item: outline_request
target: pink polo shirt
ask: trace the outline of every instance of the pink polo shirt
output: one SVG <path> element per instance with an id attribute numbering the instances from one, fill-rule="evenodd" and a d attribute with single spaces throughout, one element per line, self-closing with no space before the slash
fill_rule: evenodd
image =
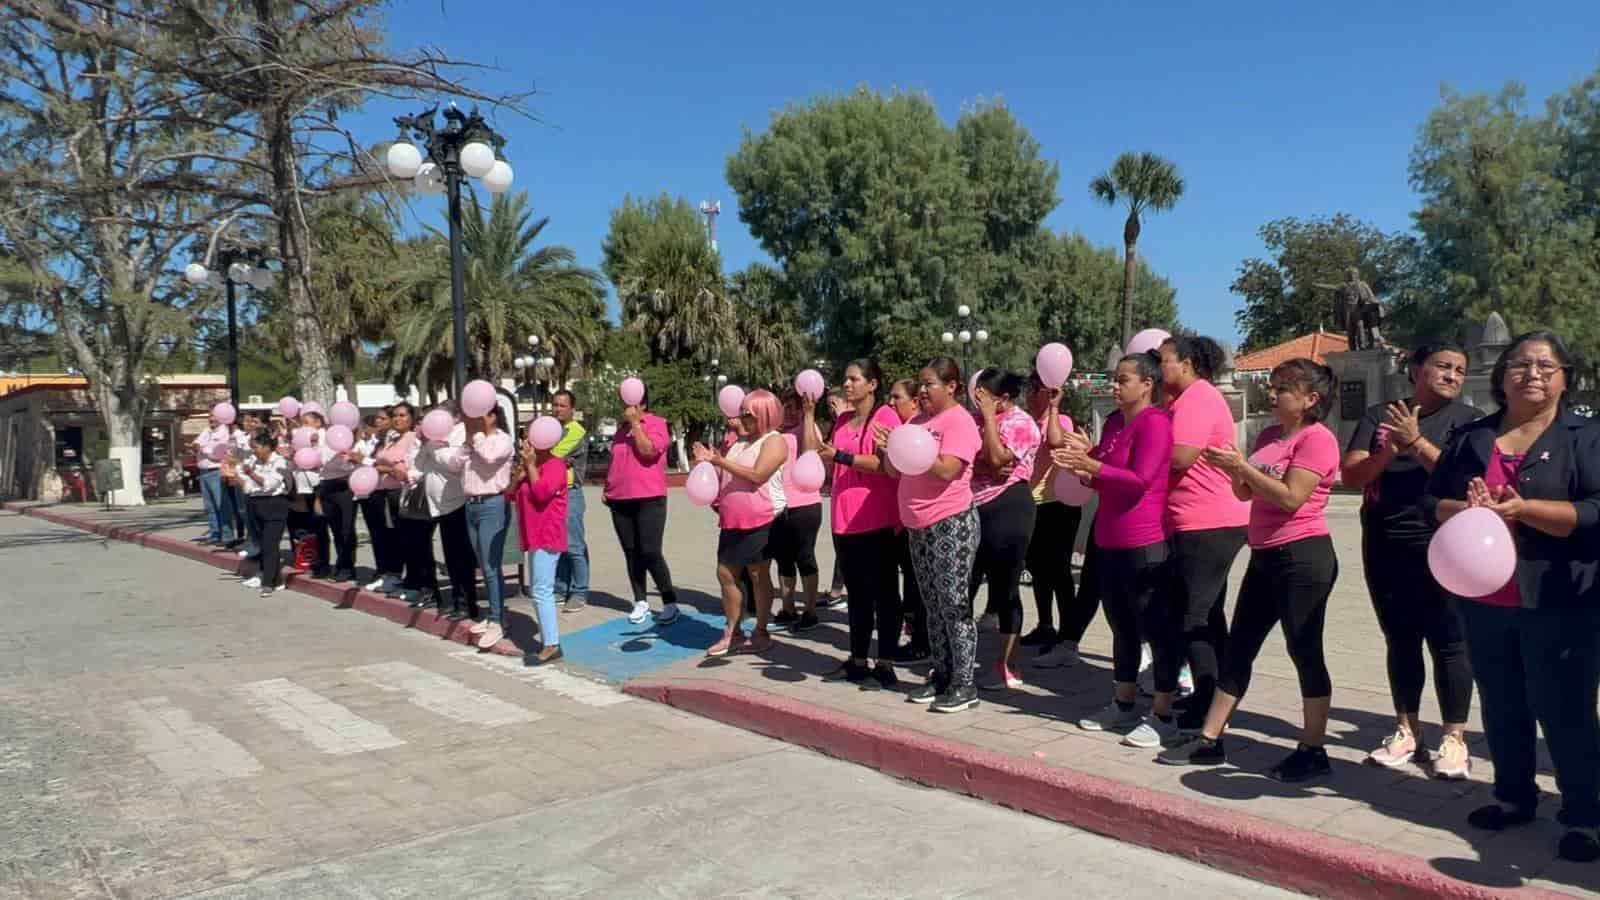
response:
<path id="1" fill-rule="evenodd" d="M 625 423 L 619 426 L 612 440 L 612 453 L 604 494 L 605 500 L 629 500 L 663 497 L 667 494 L 666 475 L 666 452 L 670 439 L 667 423 L 661 417 L 644 412 L 638 426 Z M 638 454 L 633 438 L 634 427 L 641 427 L 655 450 L 654 456 L 646 458 Z"/>
<path id="2" fill-rule="evenodd" d="M 511 494 L 518 516 L 518 531 L 521 548 L 524 552 L 541 550 L 558 553 L 565 552 L 568 547 L 566 529 L 568 497 L 566 463 L 560 458 L 553 457 L 539 466 L 537 480 L 523 480 Z"/>
<path id="3" fill-rule="evenodd" d="M 831 511 L 831 527 L 834 534 L 861 534 L 900 526 L 896 480 L 884 474 L 860 472 L 850 467 L 835 464 L 834 470 Z M 873 426 L 882 426 L 891 432 L 902 424 L 897 414 L 888 406 L 880 406 L 861 429 L 853 425 L 854 413 L 840 417 L 835 424 L 830 443 L 836 449 L 859 457 L 874 455 L 876 451 L 872 432 Z"/>
<path id="4" fill-rule="evenodd" d="M 1259 498 L 1251 502 L 1248 536 L 1249 546 L 1254 549 L 1266 549 L 1330 533 L 1324 514 L 1339 469 L 1340 455 L 1338 439 L 1326 426 L 1316 423 L 1302 428 L 1287 438 L 1282 438 L 1282 426 L 1270 426 L 1261 433 L 1249 461 L 1254 468 L 1281 480 L 1292 467 L 1314 472 L 1320 479 L 1309 497 L 1295 512 L 1289 513 Z"/>
<path id="5" fill-rule="evenodd" d="M 1108 549 L 1131 549 L 1158 543 L 1165 539 L 1164 518 L 1173 442 L 1171 419 L 1165 410 L 1152 406 L 1143 409 L 1129 424 L 1120 410 L 1111 414 L 1105 421 L 1100 442 L 1091 455 L 1103 465 L 1091 485 L 1100 493 L 1100 503 L 1094 520 L 1094 535 L 1098 546 Z"/>
<path id="6" fill-rule="evenodd" d="M 938 522 L 972 508 L 972 463 L 981 448 L 982 440 L 981 434 L 970 413 L 964 407 L 954 406 L 933 416 L 918 414 L 908 424 L 919 425 L 931 432 L 939 447 L 939 455 L 955 457 L 963 463 L 956 477 L 947 482 L 929 473 L 918 475 L 900 475 L 897 496 L 901 522 L 906 528 L 925 529 Z"/>
<path id="7" fill-rule="evenodd" d="M 463 493 L 469 497 L 503 494 L 509 486 L 515 448 L 512 438 L 505 431 L 498 431 L 493 434 L 477 433 L 470 438 L 461 474 Z"/>
<path id="8" fill-rule="evenodd" d="M 1235 424 L 1226 399 L 1212 383 L 1202 380 L 1193 383 L 1170 404 L 1174 445 L 1202 450 L 1201 456 L 1183 472 L 1172 474 L 1168 492 L 1167 519 L 1170 530 L 1185 532 L 1246 526 L 1250 516 L 1250 504 L 1234 496 L 1230 476 L 1206 460 L 1202 452 L 1207 448 L 1228 446 L 1235 442 Z"/>

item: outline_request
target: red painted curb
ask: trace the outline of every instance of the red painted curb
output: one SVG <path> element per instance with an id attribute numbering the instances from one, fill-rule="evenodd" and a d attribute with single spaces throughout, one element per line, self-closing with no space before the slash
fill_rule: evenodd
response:
<path id="1" fill-rule="evenodd" d="M 385 618 L 403 626 L 466 645 L 472 645 L 477 638 L 466 631 L 469 623 L 451 621 L 435 612 L 412 609 L 405 602 L 358 588 L 313 579 L 305 574 L 286 572 L 284 578 L 287 588 L 338 606 Z M 178 539 L 86 519 L 48 508 L 7 501 L 0 508 L 13 512 L 198 561 L 237 575 L 241 573 L 247 563 L 233 553 L 215 550 Z M 522 656 L 524 652 L 509 640 L 503 640 L 489 651 L 501 655 Z"/>
<path id="2" fill-rule="evenodd" d="M 1264 883 L 1319 896 L 1355 900 L 1378 898 L 1511 898 L 1537 900 L 1571 897 L 1541 888 L 1498 889 L 1461 881 L 1440 873 L 1419 858 L 1275 822 L 1182 797 L 1053 766 L 736 685 L 697 679 L 642 679 L 625 684 L 624 691 L 917 782 L 957 792 L 1121 840 L 1180 856 Z"/>

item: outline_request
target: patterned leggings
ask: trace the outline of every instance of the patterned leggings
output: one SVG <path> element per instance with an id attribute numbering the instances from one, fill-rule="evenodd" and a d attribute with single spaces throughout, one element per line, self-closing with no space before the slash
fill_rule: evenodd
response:
<path id="1" fill-rule="evenodd" d="M 910 547 L 917 582 L 928 616 L 934 680 L 945 688 L 971 688 L 977 640 L 969 585 L 980 534 L 978 514 L 973 508 L 937 522 L 925 529 L 909 529 Z"/>

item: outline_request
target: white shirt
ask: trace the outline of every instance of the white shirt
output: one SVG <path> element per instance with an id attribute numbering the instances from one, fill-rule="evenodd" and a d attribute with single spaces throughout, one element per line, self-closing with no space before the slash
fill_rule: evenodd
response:
<path id="1" fill-rule="evenodd" d="M 240 463 L 238 468 L 240 485 L 245 495 L 253 497 L 268 497 L 283 496 L 287 495 L 290 461 L 274 453 L 264 463 L 252 455 Z M 257 473 L 262 476 L 259 485 L 250 473 Z"/>
<path id="2" fill-rule="evenodd" d="M 202 471 L 217 470 L 220 466 L 220 462 L 210 458 L 208 451 L 217 443 L 233 443 L 235 439 L 230 426 L 218 426 L 214 428 L 209 428 L 199 434 L 192 443 L 196 450 L 197 468 Z"/>
<path id="3" fill-rule="evenodd" d="M 421 482 L 426 493 L 431 513 L 436 518 L 453 512 L 465 505 L 466 499 L 460 475 L 469 452 L 465 450 L 466 438 L 464 425 L 457 423 L 445 442 L 419 441 L 414 445 L 407 467 L 409 481 L 413 484 Z"/>

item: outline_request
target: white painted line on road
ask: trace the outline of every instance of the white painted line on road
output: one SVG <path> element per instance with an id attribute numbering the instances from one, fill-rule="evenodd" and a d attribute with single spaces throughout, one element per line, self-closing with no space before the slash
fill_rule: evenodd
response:
<path id="1" fill-rule="evenodd" d="M 345 707 L 285 678 L 276 678 L 236 686 L 232 690 L 246 699 L 259 714 L 287 731 L 297 734 L 322 754 L 346 755 L 392 748 L 406 743 L 383 726 L 360 717 Z"/>
<path id="2" fill-rule="evenodd" d="M 436 714 L 465 724 L 491 727 L 540 720 L 543 716 L 467 686 L 455 680 L 404 662 L 395 661 L 351 668 L 346 671 L 358 679 L 386 691 L 406 694 L 411 703 Z"/>
<path id="3" fill-rule="evenodd" d="M 514 657 L 481 653 L 471 650 L 452 651 L 451 656 L 474 664 L 481 668 L 508 675 L 526 683 L 548 690 L 587 706 L 602 707 L 628 702 L 634 698 L 607 684 L 577 676 L 553 666 L 526 667 Z"/>
<path id="4" fill-rule="evenodd" d="M 125 707 L 125 712 L 137 733 L 135 742 L 139 750 L 163 773 L 179 783 L 197 783 L 252 776 L 264 770 L 261 763 L 244 748 L 215 729 L 195 721 L 188 711 L 175 705 L 165 695 L 129 702 Z"/>

